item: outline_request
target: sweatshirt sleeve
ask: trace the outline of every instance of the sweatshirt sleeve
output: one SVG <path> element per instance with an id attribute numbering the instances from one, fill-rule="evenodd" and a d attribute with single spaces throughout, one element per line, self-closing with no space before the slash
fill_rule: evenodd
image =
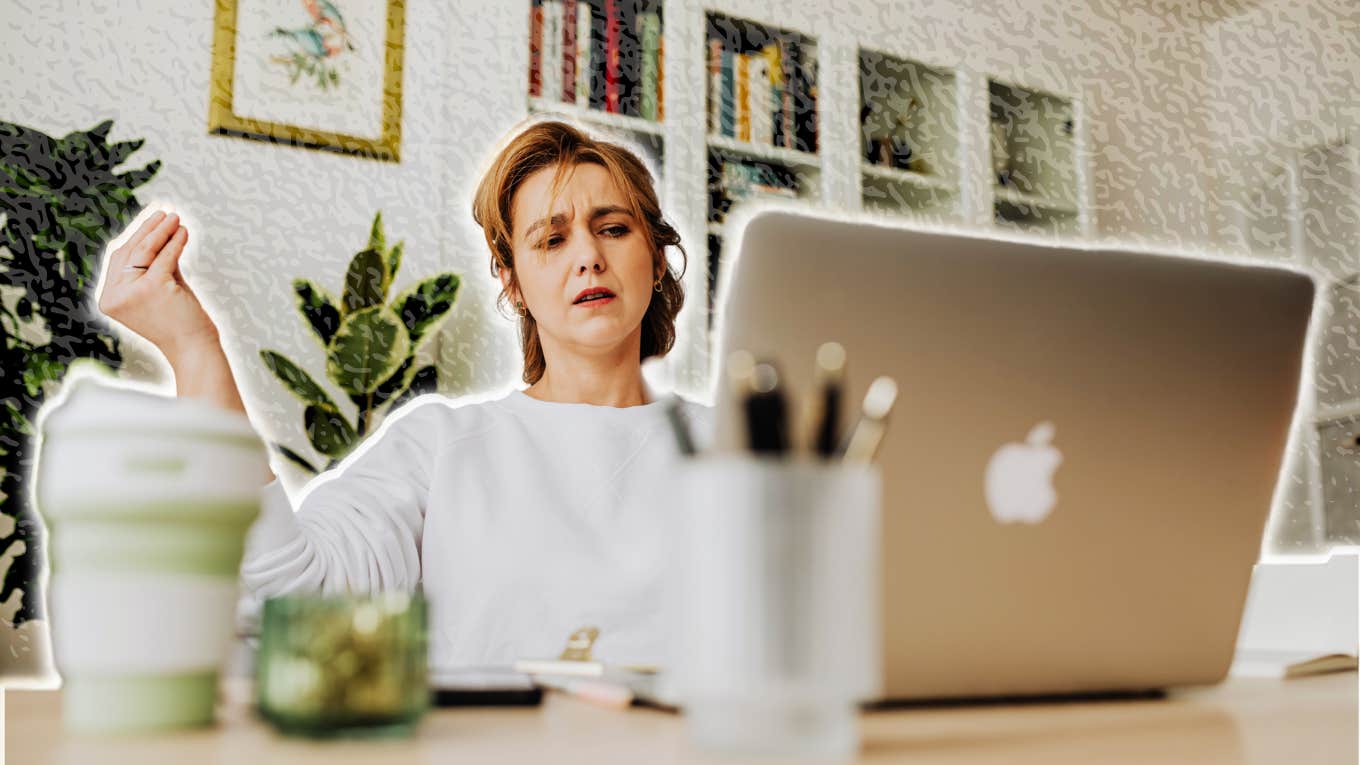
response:
<path id="1" fill-rule="evenodd" d="M 421 576 L 420 552 L 424 517 L 428 500 L 432 462 L 437 449 L 443 407 L 438 403 L 413 403 L 388 416 L 381 427 L 334 469 L 319 476 L 306 486 L 295 510 L 277 478 L 260 489 L 261 513 L 248 533 L 241 573 L 243 596 L 237 616 L 243 631 L 254 632 L 262 602 L 270 596 L 293 592 L 345 593 L 390 590 L 413 591 Z"/>

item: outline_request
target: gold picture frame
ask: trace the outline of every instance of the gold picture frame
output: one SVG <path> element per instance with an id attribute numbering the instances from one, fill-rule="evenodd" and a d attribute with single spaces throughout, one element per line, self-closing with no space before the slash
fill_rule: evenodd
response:
<path id="1" fill-rule="evenodd" d="M 322 150 L 393 162 L 400 162 L 404 17 L 404 0 L 385 0 L 385 37 L 383 44 L 380 117 L 373 115 L 380 125 L 377 135 L 293 124 L 239 111 L 243 84 L 237 82 L 238 54 L 239 5 L 252 0 L 216 0 L 211 75 L 211 95 L 208 124 L 209 133 Z M 339 79 L 334 68 L 316 67 L 301 53 L 295 53 L 292 60 L 274 56 L 271 63 L 297 66 L 291 83 L 296 83 L 301 71 L 316 76 L 320 88 L 339 87 Z M 334 34 L 339 12 L 331 2 L 322 1 L 301 3 L 330 34 Z M 304 44 L 321 45 L 320 25 L 291 31 L 276 26 L 270 36 L 281 37 L 295 33 Z M 345 45 L 354 50 L 341 18 L 338 33 Z M 364 109 L 376 112 L 367 102 Z M 263 45 L 259 40 L 252 40 L 252 44 Z M 284 98 L 278 104 L 289 105 Z M 334 18 L 320 16 L 323 12 Z"/>

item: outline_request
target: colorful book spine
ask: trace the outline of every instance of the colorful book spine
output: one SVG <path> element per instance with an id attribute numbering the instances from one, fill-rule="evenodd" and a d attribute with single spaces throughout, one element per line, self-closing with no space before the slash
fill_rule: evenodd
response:
<path id="1" fill-rule="evenodd" d="M 721 39 L 709 39 L 708 62 L 709 88 L 708 111 L 708 134 L 713 135 L 723 135 L 722 107 L 724 82 L 723 77 L 723 49 Z"/>
<path id="2" fill-rule="evenodd" d="M 543 5 L 542 83 L 542 93 L 544 98 L 555 101 L 559 100 L 563 92 L 562 75 L 562 31 L 563 11 L 562 0 L 544 0 Z"/>
<path id="3" fill-rule="evenodd" d="M 575 71 L 576 75 L 575 104 L 585 107 L 589 105 L 590 97 L 592 60 L 591 56 L 592 24 L 592 6 L 585 0 L 576 0 L 577 25 L 576 40 L 576 54 Z"/>
<path id="4" fill-rule="evenodd" d="M 577 47 L 576 36 L 578 27 L 577 22 L 577 0 L 562 0 L 562 36 L 563 48 L 561 60 L 562 74 L 562 87 L 561 98 L 564 103 L 574 103 L 576 99 L 577 78 L 576 74 L 577 58 Z"/>
<path id="5" fill-rule="evenodd" d="M 782 118 L 782 96 L 784 88 L 784 76 L 782 56 L 782 46 L 776 42 L 766 46 L 763 50 L 769 61 L 769 67 L 771 86 L 769 111 L 771 123 L 771 145 L 781 146 L 783 141 Z"/>
<path id="6" fill-rule="evenodd" d="M 659 60 L 658 55 L 661 36 L 660 16 L 652 11 L 638 15 L 638 28 L 641 45 L 640 99 L 639 116 L 652 122 L 658 119 Z"/>
<path id="7" fill-rule="evenodd" d="M 530 9 L 530 56 L 529 89 L 531 97 L 539 97 L 542 93 L 542 82 L 541 78 L 542 66 L 543 14 L 543 7 L 536 3 Z"/>
<path id="8" fill-rule="evenodd" d="M 773 127 L 771 105 L 772 101 L 770 64 L 769 58 L 762 52 L 750 56 L 748 68 L 749 81 L 748 92 L 749 103 L 746 109 L 750 126 L 750 142 L 770 146 L 773 142 L 772 133 Z"/>
<path id="9" fill-rule="evenodd" d="M 788 42 L 782 39 L 779 42 L 783 86 L 781 90 L 781 111 L 780 128 L 782 132 L 780 144 L 785 148 L 793 149 L 795 145 L 795 119 L 796 115 L 794 105 L 794 59 L 790 52 Z"/>
<path id="10" fill-rule="evenodd" d="M 735 77 L 737 90 L 735 101 L 737 113 L 736 118 L 737 140 L 749 142 L 751 138 L 750 101 L 750 68 L 751 55 L 738 53 L 734 55 L 736 67 Z"/>
<path id="11" fill-rule="evenodd" d="M 735 53 L 723 47 L 721 54 L 721 74 L 720 103 L 721 135 L 729 137 L 736 137 L 736 108 Z"/>
<path id="12" fill-rule="evenodd" d="M 620 29 L 618 0 L 605 0 L 605 104 L 607 113 L 620 113 Z"/>
<path id="13" fill-rule="evenodd" d="M 802 47 L 802 58 L 800 69 L 804 76 L 807 107 L 799 123 L 800 132 L 803 136 L 804 151 L 814 153 L 818 151 L 818 69 L 816 44 L 812 42 L 805 42 Z"/>

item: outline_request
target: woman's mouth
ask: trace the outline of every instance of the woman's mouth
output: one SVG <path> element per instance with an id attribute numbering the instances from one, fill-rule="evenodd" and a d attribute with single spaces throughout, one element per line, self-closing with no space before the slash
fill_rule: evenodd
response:
<path id="1" fill-rule="evenodd" d="M 592 295 L 587 295 L 574 303 L 582 308 L 597 308 L 602 305 L 613 303 L 613 295 L 597 294 Z"/>

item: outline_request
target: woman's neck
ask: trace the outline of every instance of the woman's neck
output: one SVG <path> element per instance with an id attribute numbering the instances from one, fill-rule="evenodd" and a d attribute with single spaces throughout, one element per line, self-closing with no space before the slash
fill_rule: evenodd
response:
<path id="1" fill-rule="evenodd" d="M 634 363 L 630 369 L 601 369 L 591 365 L 580 365 L 566 369 L 558 368 L 558 374 L 554 374 L 554 368 L 545 369 L 542 377 L 525 391 L 525 395 L 546 402 L 569 404 L 591 404 L 608 407 L 633 407 L 648 403 L 645 383 L 642 379 L 642 363 Z"/>

